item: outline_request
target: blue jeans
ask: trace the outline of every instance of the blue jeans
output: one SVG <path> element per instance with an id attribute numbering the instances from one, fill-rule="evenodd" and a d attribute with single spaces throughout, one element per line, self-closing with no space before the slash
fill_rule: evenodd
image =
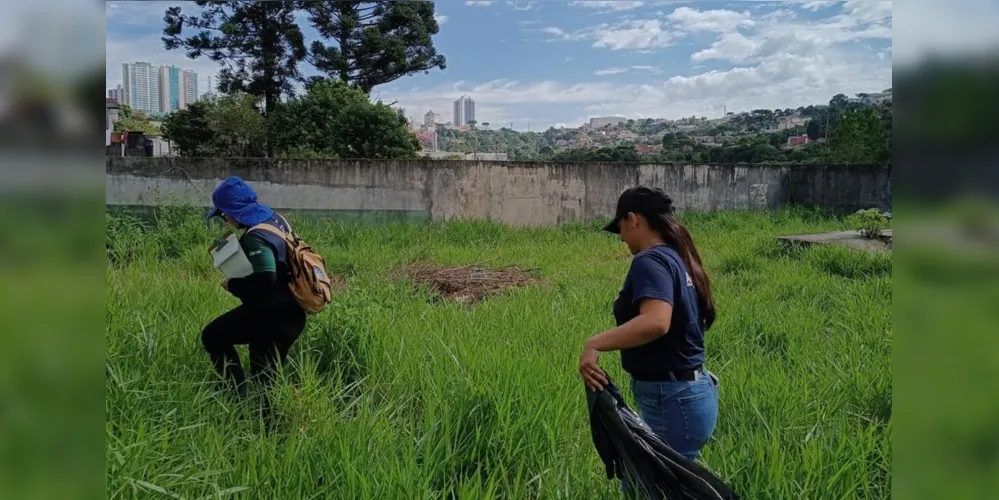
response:
<path id="1" fill-rule="evenodd" d="M 712 436 L 718 417 L 718 388 L 706 372 L 700 372 L 695 381 L 677 381 L 653 382 L 632 380 L 631 389 L 635 399 L 638 413 L 654 432 L 674 450 L 692 460 L 697 458 L 701 449 Z"/>
<path id="2" fill-rule="evenodd" d="M 696 460 L 702 448 L 710 438 L 716 425 L 718 414 L 718 387 L 707 372 L 700 372 L 695 381 L 669 381 L 663 382 L 631 381 L 631 390 L 636 402 L 638 412 L 642 419 L 669 447 L 689 459 Z M 628 481 L 622 481 L 621 490 L 627 499 L 634 493 Z"/>

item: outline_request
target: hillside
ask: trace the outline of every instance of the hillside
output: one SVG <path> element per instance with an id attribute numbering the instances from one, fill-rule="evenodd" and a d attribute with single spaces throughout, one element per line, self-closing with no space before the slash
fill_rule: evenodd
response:
<path id="1" fill-rule="evenodd" d="M 509 159 L 518 161 L 573 160 L 634 161 L 790 162 L 827 161 L 844 155 L 831 151 L 824 143 L 833 137 L 842 118 L 854 116 L 849 128 L 860 129 L 859 139 L 879 137 L 880 145 L 860 145 L 867 152 L 850 161 L 890 162 L 891 89 L 873 96 L 863 93 L 852 99 L 841 94 L 833 97 L 828 104 L 773 110 L 759 109 L 709 120 L 703 117 L 691 117 L 677 120 L 655 119 L 625 120 L 596 127 L 585 124 L 578 128 L 553 128 L 540 132 L 520 132 L 507 128 L 492 129 L 486 124 L 460 130 L 447 125 L 436 125 L 437 151 L 464 153 L 506 153 Z M 420 136 L 425 149 L 432 149 L 434 133 L 426 129 Z M 857 130 L 842 131 L 856 137 Z M 879 131 L 889 130 L 886 139 Z M 877 123 L 871 123 L 871 110 Z"/>

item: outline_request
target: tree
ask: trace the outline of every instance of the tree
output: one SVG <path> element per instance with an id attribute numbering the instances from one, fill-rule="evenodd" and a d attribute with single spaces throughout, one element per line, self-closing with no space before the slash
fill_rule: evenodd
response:
<path id="1" fill-rule="evenodd" d="M 187 108 L 176 111 L 167 116 L 163 123 L 163 131 L 164 137 L 174 143 L 182 156 L 210 156 L 214 153 L 213 144 L 215 137 L 215 133 L 211 123 L 211 117 L 213 102 L 201 100 L 190 104 Z"/>
<path id="2" fill-rule="evenodd" d="M 335 41 L 335 45 L 326 45 L 320 41 L 312 42 L 310 62 L 325 75 L 361 89 L 366 95 L 374 87 L 417 72 L 429 73 L 432 68 L 446 69 L 445 57 L 438 54 L 433 45 L 432 36 L 439 32 L 439 26 L 434 17 L 434 3 L 425 1 L 407 2 L 388 0 L 365 2 L 353 0 L 323 0 L 304 3 L 304 9 L 309 15 L 309 22 L 324 39 Z"/>
<path id="3" fill-rule="evenodd" d="M 164 120 L 164 136 L 175 143 L 183 156 L 259 157 L 265 155 L 267 140 L 267 125 L 257 106 L 257 97 L 244 93 L 236 93 L 213 100 L 202 100 L 191 104 L 186 109 L 175 111 Z"/>
<path id="4" fill-rule="evenodd" d="M 846 108 L 849 103 L 848 98 L 845 94 L 840 93 L 832 97 L 829 103 L 829 107 L 836 111 Z"/>
<path id="5" fill-rule="evenodd" d="M 849 163 L 887 163 L 891 161 L 891 155 L 890 140 L 886 141 L 885 134 L 886 126 L 889 131 L 891 125 L 884 120 L 890 120 L 891 113 L 885 115 L 877 107 L 867 106 L 844 112 L 839 118 L 836 127 L 829 136 L 830 159 L 836 162 Z"/>
<path id="6" fill-rule="evenodd" d="M 817 140 L 820 136 L 820 125 L 817 119 L 810 119 L 806 127 L 806 133 L 811 141 Z"/>
<path id="7" fill-rule="evenodd" d="M 581 149 L 567 149 L 556 152 L 551 159 L 555 161 L 581 161 L 604 162 L 639 162 L 640 159 L 633 146 L 624 145 L 614 147 Z"/>
<path id="8" fill-rule="evenodd" d="M 664 150 L 680 150 L 693 147 L 694 143 L 690 137 L 681 133 L 671 133 L 663 134 L 662 143 Z"/>
<path id="9" fill-rule="evenodd" d="M 257 106 L 257 98 L 247 93 L 236 93 L 231 95 L 227 95 L 215 101 L 210 123 L 215 134 L 215 143 L 217 148 L 227 152 L 226 156 L 239 157 L 254 157 L 263 156 L 266 151 L 264 147 L 267 143 L 268 135 L 267 121 L 260 111 Z"/>
<path id="10" fill-rule="evenodd" d="M 412 157 L 419 148 L 418 138 L 408 131 L 404 119 L 388 106 L 380 102 L 372 103 L 364 92 L 339 80 L 313 81 L 307 85 L 307 93 L 303 96 L 291 99 L 281 105 L 269 119 L 273 119 L 274 143 L 286 155 L 312 153 L 331 158 L 379 158 L 384 159 Z"/>
<path id="11" fill-rule="evenodd" d="M 253 96 L 263 97 L 267 114 L 274 111 L 282 95 L 292 96 L 294 83 L 302 78 L 297 65 L 307 56 L 303 35 L 295 21 L 296 1 L 247 2 L 236 0 L 196 0 L 196 4 L 204 10 L 198 15 L 183 15 L 181 7 L 171 7 L 166 10 L 162 40 L 167 50 L 185 49 L 187 57 L 194 59 L 206 56 L 213 61 L 224 64 L 219 74 L 218 89 L 223 93 L 245 92 Z M 197 31 L 192 36 L 182 37 L 185 27 Z"/>
<path id="12" fill-rule="evenodd" d="M 123 104 L 119 104 L 119 116 L 114 125 L 114 132 L 121 132 L 125 131 L 134 132 L 142 132 L 148 134 L 158 134 L 160 131 L 150 120 L 147 114 L 140 110 L 133 110 L 130 106 Z"/>

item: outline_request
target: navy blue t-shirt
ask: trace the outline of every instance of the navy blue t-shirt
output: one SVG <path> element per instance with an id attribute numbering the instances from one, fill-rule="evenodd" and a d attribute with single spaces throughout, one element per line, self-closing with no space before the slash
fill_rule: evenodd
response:
<path id="1" fill-rule="evenodd" d="M 696 291 L 683 261 L 677 252 L 668 246 L 660 245 L 639 253 L 634 257 L 620 293 L 614 304 L 614 314 L 617 325 L 622 325 L 639 315 L 641 301 L 647 298 L 664 300 L 674 306 L 669 330 L 666 334 L 647 344 L 633 348 L 621 350 L 623 368 L 639 381 L 648 376 L 652 380 L 661 379 L 665 371 L 691 370 L 702 365 L 704 361 L 704 332 L 701 324 Z"/>

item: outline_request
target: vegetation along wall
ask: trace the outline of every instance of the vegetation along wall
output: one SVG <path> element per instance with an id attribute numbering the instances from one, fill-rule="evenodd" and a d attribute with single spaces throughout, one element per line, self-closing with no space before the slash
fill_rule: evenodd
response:
<path id="1" fill-rule="evenodd" d="M 210 206 L 212 189 L 228 175 L 240 175 L 256 189 L 261 200 L 277 209 L 311 212 L 346 219 L 378 221 L 438 221 L 454 219 L 485 219 L 517 225 L 549 225 L 572 221 L 589 221 L 611 217 L 618 196 L 623 189 L 640 183 L 665 188 L 679 209 L 701 211 L 772 208 L 790 204 L 814 205 L 842 212 L 868 208 L 891 209 L 891 165 L 816 165 L 544 163 L 414 160 L 274 160 L 259 158 L 106 157 L 106 207 L 148 207 L 164 205 Z"/>

